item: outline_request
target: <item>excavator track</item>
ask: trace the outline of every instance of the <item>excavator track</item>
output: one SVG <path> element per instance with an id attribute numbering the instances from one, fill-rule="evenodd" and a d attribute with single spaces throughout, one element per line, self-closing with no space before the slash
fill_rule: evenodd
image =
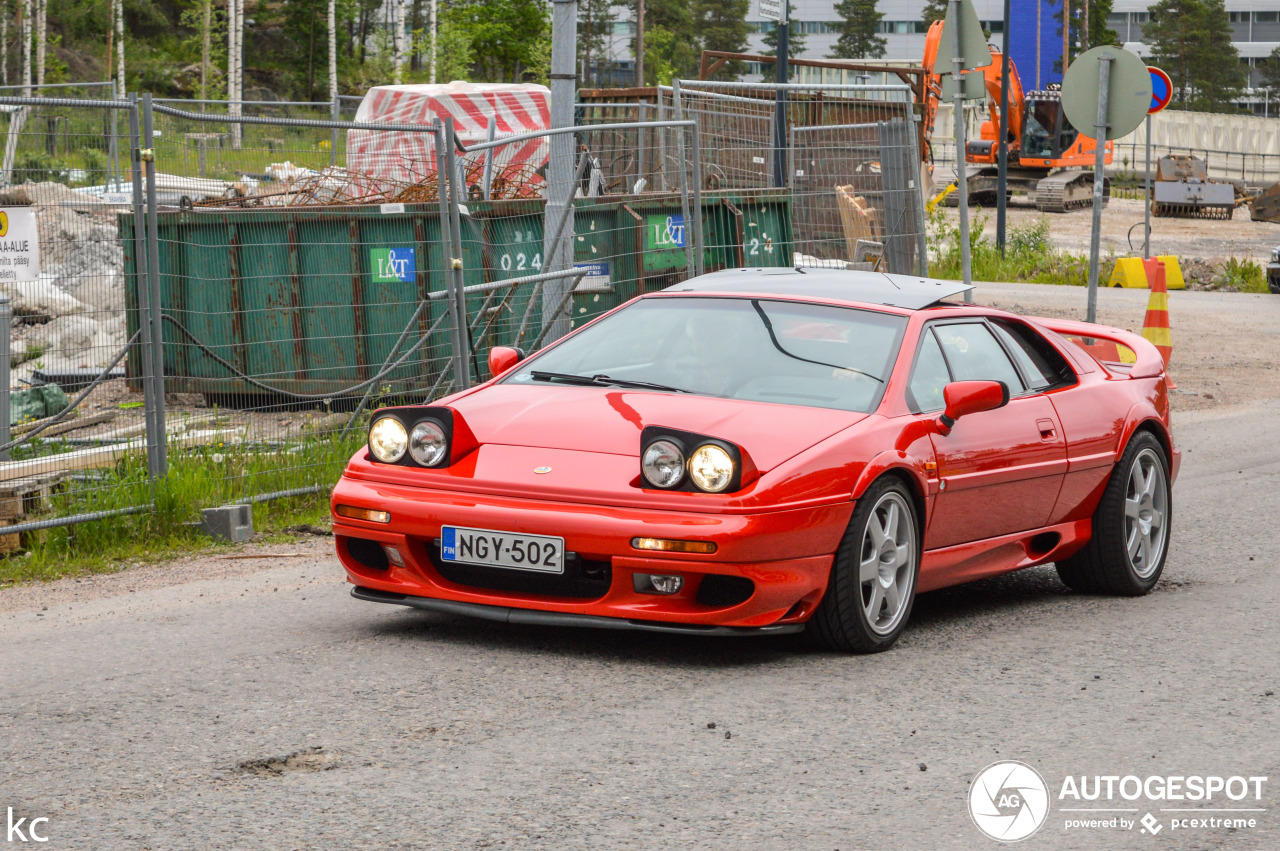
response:
<path id="1" fill-rule="evenodd" d="M 1043 212 L 1064 213 L 1074 210 L 1091 208 L 1093 203 L 1093 175 L 1083 171 L 1064 171 L 1042 178 L 1037 185 L 1035 202 L 1037 209 Z M 1110 196 L 1110 179 L 1104 179 L 1103 196 L 1103 206 L 1106 206 Z"/>

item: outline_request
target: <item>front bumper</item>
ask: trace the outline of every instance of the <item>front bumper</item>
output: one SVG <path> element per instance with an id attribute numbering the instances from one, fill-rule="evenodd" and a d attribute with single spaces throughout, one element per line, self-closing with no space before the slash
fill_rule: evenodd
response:
<path id="1" fill-rule="evenodd" d="M 392 520 L 387 525 L 334 516 L 336 549 L 358 598 L 522 623 L 551 623 L 708 634 L 707 627 L 727 627 L 728 633 L 801 624 L 811 615 L 826 588 L 833 556 L 853 511 L 853 502 L 747 515 L 655 511 L 450 492 L 343 478 L 334 489 L 332 503 L 389 511 Z M 522 572 L 493 567 L 462 576 L 439 562 L 435 545 L 443 524 L 562 537 L 567 551 L 595 569 L 594 577 L 555 588 L 539 587 Z M 631 540 L 638 536 L 715 541 L 718 552 L 708 555 L 650 553 L 632 549 Z M 727 601 L 700 592 L 701 584 L 712 576 L 750 579 L 750 593 L 745 599 Z M 672 596 L 636 592 L 635 573 L 678 574 L 685 578 L 684 587 Z M 351 550 L 353 539 L 396 547 L 405 564 L 374 567 Z"/>
<path id="2" fill-rule="evenodd" d="M 1266 266 L 1266 273 L 1269 289 L 1274 294 L 1280 294 L 1280 263 L 1272 262 Z"/>

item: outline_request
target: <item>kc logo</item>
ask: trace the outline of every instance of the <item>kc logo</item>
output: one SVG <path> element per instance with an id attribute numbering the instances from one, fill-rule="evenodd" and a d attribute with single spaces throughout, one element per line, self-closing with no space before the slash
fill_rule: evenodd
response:
<path id="1" fill-rule="evenodd" d="M 16 841 L 21 842 L 33 841 L 39 843 L 47 842 L 49 837 L 38 835 L 36 829 L 38 824 L 48 822 L 48 818 L 40 817 L 29 820 L 25 817 L 14 820 L 13 807 L 7 807 L 7 824 L 6 841 L 11 843 Z M 25 834 L 22 827 L 26 823 Z"/>

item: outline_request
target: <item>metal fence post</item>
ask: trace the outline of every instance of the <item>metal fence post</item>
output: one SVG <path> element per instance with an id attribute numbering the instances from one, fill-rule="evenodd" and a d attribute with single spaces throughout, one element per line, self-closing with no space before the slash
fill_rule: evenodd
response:
<path id="1" fill-rule="evenodd" d="M 698 274 L 693 247 L 693 241 L 690 236 L 692 220 L 690 212 L 689 184 L 686 165 L 688 161 L 686 151 L 685 127 L 680 127 L 677 131 L 677 163 L 679 170 L 679 187 L 682 215 L 682 240 L 685 250 L 688 274 L 691 278 Z M 673 104 L 677 121 L 683 119 L 683 108 L 681 96 L 680 81 L 676 78 L 673 82 Z"/>
<path id="2" fill-rule="evenodd" d="M 118 143 L 118 110 L 111 109 L 111 134 L 109 140 L 109 150 L 108 154 L 110 166 L 111 181 L 114 185 L 115 191 L 120 192 L 120 169 Z M 116 81 L 112 80 L 110 88 L 111 96 L 113 102 L 119 98 Z M 104 178 L 104 189 L 107 182 Z"/>
<path id="3" fill-rule="evenodd" d="M 702 181 L 701 166 L 700 135 L 699 126 L 695 117 L 695 123 L 692 129 L 692 144 L 693 152 L 692 157 L 693 209 L 694 220 L 693 235 L 693 245 L 696 274 L 701 275 L 705 273 L 705 253 L 703 235 Z"/>
<path id="4" fill-rule="evenodd" d="M 460 167 L 455 150 L 455 127 L 453 118 L 448 116 L 445 120 L 444 131 L 449 193 L 450 243 L 451 268 L 449 273 L 453 280 L 453 292 L 460 324 L 457 330 L 460 389 L 467 389 L 471 386 L 470 363 L 471 359 L 470 324 L 466 303 L 463 255 L 461 233 L 461 206 L 465 199 L 466 190 L 462 180 Z"/>
<path id="5" fill-rule="evenodd" d="M 0 293 L 0 372 L 2 376 L 0 390 L 0 445 L 7 444 L 10 440 L 10 424 L 11 410 L 10 345 L 11 304 L 8 296 Z M 9 461 L 9 450 L 0 450 L 0 461 Z"/>
<path id="6" fill-rule="evenodd" d="M 164 350 L 159 271 L 158 231 L 153 117 L 151 93 L 144 93 L 142 97 L 143 147 L 142 157 L 146 182 L 146 239 L 147 243 L 151 338 L 150 358 L 152 365 L 152 375 L 157 467 L 157 475 L 162 477 L 167 474 L 167 435 L 164 390 Z"/>
<path id="7" fill-rule="evenodd" d="M 331 166 L 336 166 L 337 160 L 337 150 L 339 142 L 339 130 L 335 127 L 331 133 L 331 149 L 330 162 Z M 340 100 L 338 96 L 335 96 L 332 101 L 331 110 L 331 120 L 336 123 L 340 120 Z"/>
<path id="8" fill-rule="evenodd" d="M 482 189 L 484 200 L 490 200 L 491 196 L 494 159 L 494 149 L 490 149 L 485 152 L 484 161 Z M 491 142 L 496 139 L 496 116 L 491 115 L 488 119 L 486 131 L 486 141 Z"/>
<path id="9" fill-rule="evenodd" d="M 129 93 L 130 151 L 133 216 L 133 241 L 138 290 L 137 306 L 139 321 L 140 343 L 139 361 L 141 365 L 149 479 L 155 480 L 162 474 L 158 445 L 163 442 L 163 434 L 157 431 L 156 424 L 157 405 L 154 396 L 152 338 L 149 263 L 149 245 L 145 215 L 145 200 L 142 164 L 144 153 L 141 142 L 140 119 L 137 93 Z"/>
<path id="10" fill-rule="evenodd" d="M 445 261 L 444 284 L 448 293 L 447 310 L 451 318 L 451 359 L 457 385 L 461 389 L 467 388 L 469 373 L 462 336 L 465 332 L 466 314 L 459 315 L 459 301 L 461 297 L 457 294 L 453 272 L 454 260 L 451 233 L 451 206 L 448 183 L 451 170 L 447 164 L 452 158 L 448 157 L 446 137 L 443 125 L 438 119 L 434 123 L 434 138 L 439 204 L 439 219 L 441 254 Z"/>

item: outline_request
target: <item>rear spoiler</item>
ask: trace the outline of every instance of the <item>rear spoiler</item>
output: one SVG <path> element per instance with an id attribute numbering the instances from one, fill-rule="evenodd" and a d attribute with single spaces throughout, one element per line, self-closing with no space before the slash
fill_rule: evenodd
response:
<path id="1" fill-rule="evenodd" d="M 1128 331 L 1098 324 L 1064 319 L 1034 318 L 1036 323 L 1064 337 L 1110 370 L 1125 373 L 1131 378 L 1157 378 L 1165 373 L 1165 365 L 1159 350 L 1145 338 Z"/>

